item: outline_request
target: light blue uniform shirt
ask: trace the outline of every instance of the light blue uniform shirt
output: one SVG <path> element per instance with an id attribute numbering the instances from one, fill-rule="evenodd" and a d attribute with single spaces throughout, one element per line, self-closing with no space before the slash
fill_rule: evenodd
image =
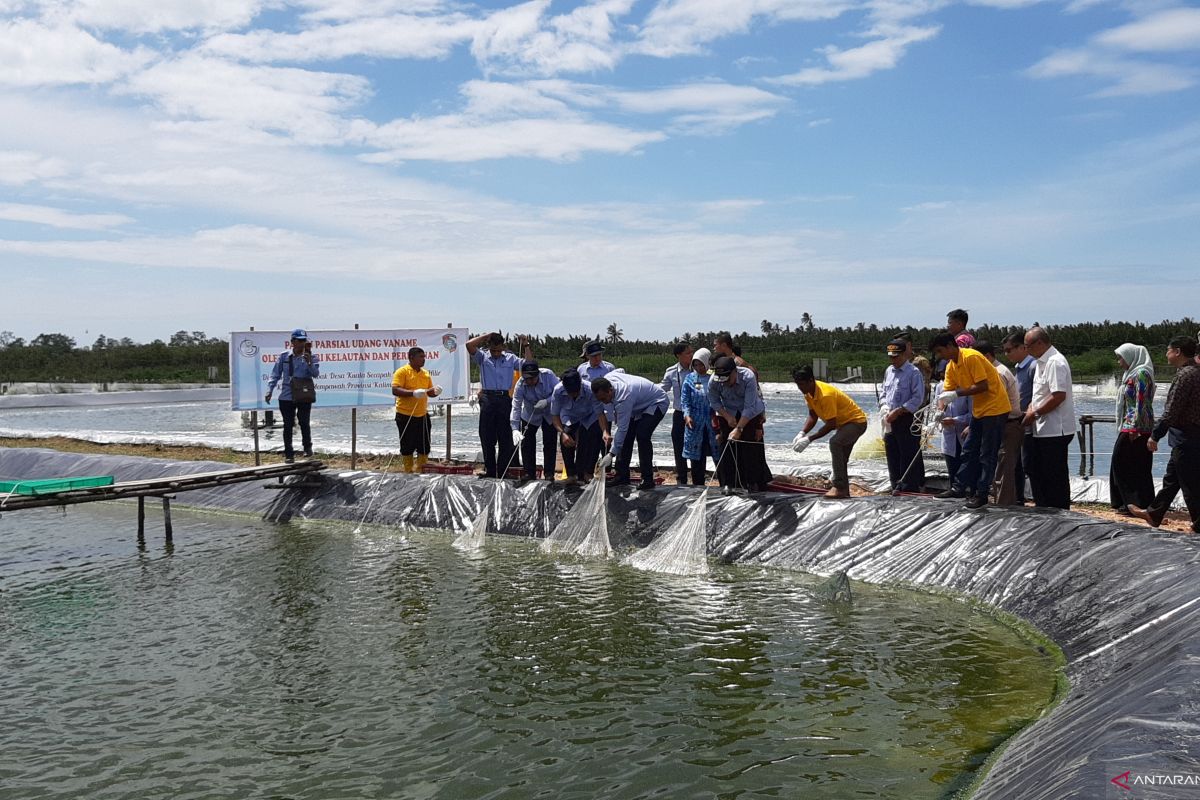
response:
<path id="1" fill-rule="evenodd" d="M 660 384 L 661 388 L 671 397 L 672 407 L 677 410 L 682 410 L 681 399 L 681 393 L 682 385 L 692 373 L 692 369 L 683 367 L 678 362 L 667 368 Z"/>
<path id="2" fill-rule="evenodd" d="M 551 414 L 560 418 L 564 424 L 571 424 L 587 428 L 596 424 L 603 405 L 595 398 L 589 381 L 583 380 L 577 397 L 573 398 L 567 393 L 564 385 L 560 383 L 555 387 L 551 397 L 551 403 L 550 410 Z"/>
<path id="3" fill-rule="evenodd" d="M 289 371 L 289 364 L 293 359 L 293 352 L 289 349 L 281 354 L 272 370 L 271 376 L 266 393 L 273 394 L 277 384 L 282 383 L 277 399 L 281 401 L 292 401 L 291 378 L 318 378 L 320 369 L 318 357 L 314 352 L 311 365 L 302 357 L 295 357 Z"/>
<path id="4" fill-rule="evenodd" d="M 613 387 L 613 399 L 611 404 L 614 408 L 617 431 L 613 438 L 612 449 L 614 453 L 620 453 L 626 436 L 633 421 L 661 409 L 665 413 L 669 406 L 669 399 L 661 386 L 641 377 L 620 373 L 613 373 L 607 376 Z"/>
<path id="5" fill-rule="evenodd" d="M 922 405 L 924 398 L 924 388 L 923 377 L 919 369 L 907 360 L 899 369 L 890 364 L 886 369 L 883 384 L 882 404 L 893 410 L 903 408 L 914 414 Z"/>
<path id="6" fill-rule="evenodd" d="M 591 367 L 590 363 L 586 361 L 579 365 L 577 370 L 585 381 L 593 381 L 598 378 L 603 377 L 616 370 L 616 368 L 612 363 L 602 360 L 599 366 L 595 367 Z"/>
<path id="7" fill-rule="evenodd" d="M 708 386 L 708 395 L 710 407 L 715 414 L 723 410 L 729 412 L 739 419 L 743 418 L 751 419 L 765 412 L 765 404 L 762 398 L 757 381 L 752 371 L 744 367 L 736 367 L 737 383 L 732 385 L 722 383 L 715 379 L 710 380 Z"/>
<path id="8" fill-rule="evenodd" d="M 502 390 L 507 392 L 511 389 L 513 384 L 514 372 L 519 372 L 525 360 L 508 351 L 503 352 L 499 357 L 491 357 L 490 352 L 480 347 L 473 355 L 474 362 L 479 366 L 481 381 L 481 385 L 484 390 Z"/>
<path id="9" fill-rule="evenodd" d="M 533 426 L 539 426 L 548 421 L 551 412 L 549 402 L 544 409 L 536 410 L 533 405 L 542 400 L 549 401 L 555 388 L 560 381 L 552 370 L 541 368 L 539 372 L 539 382 L 533 386 L 527 385 L 522 377 L 514 392 L 510 423 L 513 430 L 519 430 L 521 421 Z"/>

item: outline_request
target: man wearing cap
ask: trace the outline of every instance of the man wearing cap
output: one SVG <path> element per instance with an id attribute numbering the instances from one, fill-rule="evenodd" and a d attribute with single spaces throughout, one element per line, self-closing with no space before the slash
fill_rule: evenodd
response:
<path id="1" fill-rule="evenodd" d="M 524 482 L 536 479 L 536 436 L 540 428 L 543 444 L 543 474 L 547 480 L 553 482 L 556 465 L 557 443 L 555 427 L 551 423 L 551 396 L 560 379 L 551 370 L 540 368 L 536 361 L 525 361 L 521 369 L 522 380 L 515 389 L 510 420 L 514 445 L 519 445 L 521 450 L 520 456 L 525 472 Z"/>
<path id="2" fill-rule="evenodd" d="M 494 332 L 471 338 L 466 344 L 468 352 L 478 366 L 481 380 L 479 433 L 483 454 L 485 470 L 479 477 L 502 477 L 512 460 L 515 450 L 512 437 L 508 435 L 512 404 L 513 375 L 520 371 L 526 360 L 532 360 L 532 351 L 525 336 L 519 338 L 525 358 L 519 357 L 505 349 L 503 335 Z M 487 355 L 479 348 L 482 344 L 487 350 Z"/>
<path id="3" fill-rule="evenodd" d="M 951 476 L 951 487 L 937 496 L 942 499 L 967 498 L 966 508 L 977 509 L 987 505 L 989 491 L 994 479 L 1005 425 L 1011 406 L 1007 392 L 996 370 L 989 359 L 974 349 L 959 346 L 950 331 L 944 331 L 933 338 L 929 346 L 936 357 L 947 361 L 943 390 L 938 397 L 939 408 L 944 408 L 958 397 L 972 397 L 972 417 L 961 455 L 961 464 L 956 475 Z"/>
<path id="4" fill-rule="evenodd" d="M 395 398 L 395 420 L 399 434 L 402 470 L 407 473 L 420 473 L 427 462 L 431 447 L 431 426 L 428 414 L 428 397 L 436 397 L 441 390 L 433 384 L 431 374 L 424 369 L 425 353 L 421 347 L 413 347 L 408 350 L 408 363 L 394 372 L 392 384 L 392 393 Z"/>
<path id="5" fill-rule="evenodd" d="M 816 380 L 811 367 L 806 365 L 792 370 L 793 380 L 804 396 L 809 409 L 809 415 L 801 431 L 793 441 L 793 449 L 799 454 L 813 442 L 834 431 L 829 443 L 831 458 L 832 486 L 824 496 L 829 499 L 842 499 L 850 497 L 850 488 L 848 475 L 848 462 L 855 444 L 867 429 L 867 415 L 849 396 L 833 385 Z M 825 424 L 815 433 L 811 433 L 819 420 Z"/>
<path id="6" fill-rule="evenodd" d="M 720 449 L 717 476 L 725 495 L 737 488 L 750 492 L 764 491 L 773 478 L 766 462 L 763 429 L 766 409 L 755 374 L 750 368 L 737 366 L 732 356 L 721 356 L 713 361 L 713 376 L 709 381 L 707 390 L 710 409 L 717 416 L 718 428 L 717 442 Z"/>
<path id="7" fill-rule="evenodd" d="M 661 386 L 643 378 L 615 371 L 590 383 L 597 400 L 613 409 L 616 432 L 611 434 L 606 411 L 599 416 L 603 435 L 616 455 L 616 476 L 612 485 L 627 485 L 631 482 L 630 465 L 635 440 L 638 448 L 639 462 L 642 479 L 638 489 L 649 490 L 655 488 L 652 435 L 665 414 L 670 402 Z"/>
<path id="8" fill-rule="evenodd" d="M 912 431 L 915 413 L 923 404 L 925 397 L 925 382 L 921 372 L 909 359 L 910 345 L 905 339 L 897 338 L 889 342 L 886 349 L 889 365 L 885 371 L 881 411 L 883 438 L 892 490 L 898 492 L 918 492 L 924 484 L 924 466 L 921 451 L 921 435 Z"/>
<path id="9" fill-rule="evenodd" d="M 276 386 L 287 373 L 279 392 L 279 406 L 283 419 L 284 458 L 287 463 L 294 462 L 293 427 L 298 420 L 301 431 L 303 451 L 305 457 L 313 456 L 310 421 L 312 402 L 293 402 L 291 383 L 293 378 L 317 379 L 320 371 L 319 359 L 314 355 L 305 329 L 297 328 L 292 331 L 290 339 L 291 349 L 283 352 L 277 360 L 272 372 L 265 399 L 270 404 Z"/>
<path id="10" fill-rule="evenodd" d="M 674 344 L 673 354 L 678 361 L 666 369 L 660 385 L 671 399 L 674 411 L 671 435 L 674 454 L 677 483 L 682 486 L 688 482 L 688 462 L 683 455 L 685 431 L 685 415 L 681 403 L 681 390 L 692 370 L 693 347 L 685 341 Z"/>
<path id="11" fill-rule="evenodd" d="M 584 380 L 593 381 L 606 375 L 616 370 L 615 365 L 603 359 L 604 349 L 603 344 L 597 340 L 591 340 L 584 345 L 582 354 L 586 360 L 578 366 L 578 372 Z"/>
<path id="12" fill-rule="evenodd" d="M 595 398 L 590 382 L 583 380 L 576 368 L 568 368 L 561 374 L 561 381 L 552 391 L 550 407 L 550 422 L 559 434 L 568 486 L 590 480 L 595 470 L 601 447 L 601 431 L 599 419 L 602 409 L 601 403 Z"/>

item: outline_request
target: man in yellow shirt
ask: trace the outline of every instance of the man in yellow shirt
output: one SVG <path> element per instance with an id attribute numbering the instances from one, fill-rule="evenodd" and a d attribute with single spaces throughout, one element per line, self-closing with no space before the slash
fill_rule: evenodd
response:
<path id="1" fill-rule="evenodd" d="M 943 408 L 957 397 L 972 396 L 972 418 L 961 456 L 961 464 L 956 475 L 952 475 L 950 488 L 938 495 L 939 499 L 967 498 L 966 508 L 979 509 L 988 504 L 988 493 L 994 479 L 1007 418 L 1012 408 L 1007 391 L 997 371 L 988 358 L 972 348 L 959 346 L 951 332 L 945 330 L 931 340 L 930 347 L 937 359 L 947 359 L 944 389 L 938 396 L 938 408 Z"/>
<path id="2" fill-rule="evenodd" d="M 431 447 L 431 426 L 427 411 L 428 398 L 437 396 L 441 390 L 434 385 L 430 373 L 423 368 L 425 363 L 425 352 L 420 347 L 413 347 L 408 352 L 408 363 L 394 372 L 392 384 L 392 393 L 396 398 L 396 412 L 395 419 L 399 434 L 403 468 L 406 473 L 421 472 L 428 459 Z"/>
<path id="3" fill-rule="evenodd" d="M 839 389 L 827 383 L 816 380 L 810 366 L 795 368 L 792 373 L 793 380 L 804 395 L 809 409 L 809 416 L 801 432 L 793 441 L 793 449 L 800 454 L 811 442 L 823 437 L 832 431 L 836 431 L 829 443 L 832 460 L 832 487 L 824 497 L 831 499 L 849 498 L 848 461 L 854 445 L 867 429 L 867 416 L 851 398 Z M 810 435 L 819 418 L 825 425 L 814 434 Z"/>

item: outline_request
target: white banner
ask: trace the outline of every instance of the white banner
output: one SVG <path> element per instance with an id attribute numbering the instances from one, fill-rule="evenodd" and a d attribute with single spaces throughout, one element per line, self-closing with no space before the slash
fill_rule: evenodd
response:
<path id="1" fill-rule="evenodd" d="M 429 402 L 439 404 L 466 401 L 469 388 L 469 361 L 465 345 L 468 337 L 468 329 L 449 329 L 307 331 L 313 354 L 320 363 L 320 375 L 315 381 L 317 392 L 316 406 L 323 407 L 387 406 L 395 403 L 390 387 L 394 371 L 407 364 L 409 348 L 420 347 L 426 352 L 425 369 L 430 372 L 434 384 L 443 390 L 443 394 Z M 279 357 L 290 350 L 290 331 L 249 331 L 230 333 L 231 408 L 235 410 L 264 410 L 270 407 L 264 399 L 272 371 Z M 285 367 L 279 384 L 289 379 Z M 274 397 L 278 397 L 281 388 L 277 384 Z"/>

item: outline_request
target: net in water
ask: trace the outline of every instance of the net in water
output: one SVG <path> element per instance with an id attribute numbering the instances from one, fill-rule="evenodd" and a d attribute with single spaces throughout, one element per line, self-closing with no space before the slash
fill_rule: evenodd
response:
<path id="1" fill-rule="evenodd" d="M 600 478 L 591 482 L 571 509 L 546 539 L 541 542 L 541 551 L 592 557 L 608 558 L 613 554 L 608 535 L 605 499 L 605 481 Z"/>
<path id="2" fill-rule="evenodd" d="M 485 506 L 472 522 L 470 526 L 456 537 L 452 544 L 456 549 L 468 551 L 481 549 L 485 545 L 489 514 L 489 507 Z"/>
<path id="3" fill-rule="evenodd" d="M 707 488 L 688 506 L 684 514 L 677 520 L 660 536 L 643 549 L 632 554 L 625 559 L 624 563 L 639 569 L 679 575 L 691 575 L 706 574 L 710 571 L 707 557 L 706 516 Z"/>

